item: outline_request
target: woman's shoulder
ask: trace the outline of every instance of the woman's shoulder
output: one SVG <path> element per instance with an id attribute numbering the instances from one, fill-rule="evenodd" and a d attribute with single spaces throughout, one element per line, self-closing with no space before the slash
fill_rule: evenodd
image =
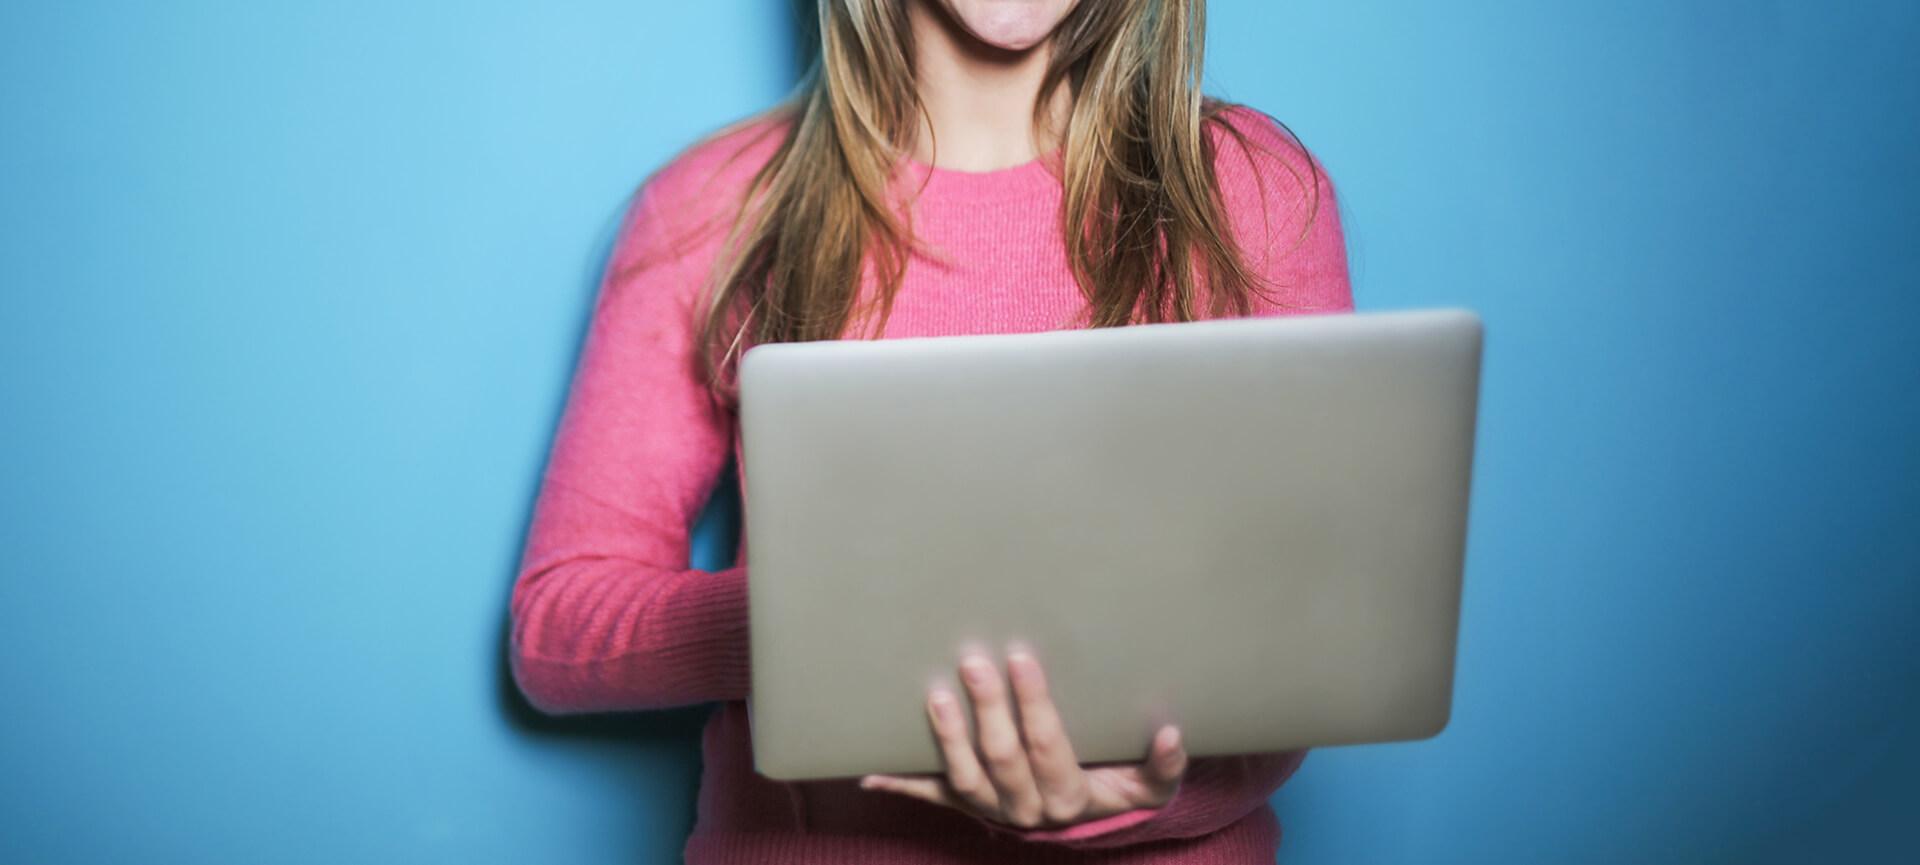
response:
<path id="1" fill-rule="evenodd" d="M 1269 206 L 1286 204 L 1288 210 L 1329 205 L 1334 194 L 1332 180 L 1323 163 L 1291 129 L 1265 112 L 1243 104 L 1219 103 L 1206 126 L 1214 153 L 1215 178 L 1230 204 L 1260 202 Z"/>
<path id="2" fill-rule="evenodd" d="M 648 283 L 637 275 L 651 268 L 671 262 L 685 274 L 694 274 L 711 265 L 738 214 L 741 200 L 755 173 L 765 164 L 782 141 L 786 121 L 777 109 L 724 126 L 688 145 L 647 176 L 630 196 L 607 267 L 614 285 L 623 289 L 630 284 L 671 284 L 688 293 L 702 282 L 690 277 L 666 283 Z"/>
<path id="3" fill-rule="evenodd" d="M 1243 105 L 1216 104 L 1208 125 L 1216 181 L 1226 218 L 1250 266 L 1283 291 L 1289 308 L 1352 309 L 1344 236 L 1332 178 L 1318 157 L 1285 125 L 1262 111 Z"/>
<path id="4" fill-rule="evenodd" d="M 638 194 L 647 210 L 657 219 L 690 229 L 715 224 L 729 224 L 754 176 L 767 164 L 783 140 L 791 118 L 783 105 L 732 123 L 708 133 L 682 149 L 655 170 L 641 183 Z"/>

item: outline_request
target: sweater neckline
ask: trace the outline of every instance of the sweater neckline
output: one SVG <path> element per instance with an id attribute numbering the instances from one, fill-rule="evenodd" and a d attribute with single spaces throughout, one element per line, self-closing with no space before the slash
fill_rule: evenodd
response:
<path id="1" fill-rule="evenodd" d="M 1013 166 L 983 171 L 974 171 L 939 167 L 922 162 L 910 155 L 901 157 L 903 174 L 925 195 L 944 198 L 987 199 L 1016 198 L 1058 190 L 1059 182 L 1051 166 L 1058 162 L 1060 151 L 1056 150 Z"/>

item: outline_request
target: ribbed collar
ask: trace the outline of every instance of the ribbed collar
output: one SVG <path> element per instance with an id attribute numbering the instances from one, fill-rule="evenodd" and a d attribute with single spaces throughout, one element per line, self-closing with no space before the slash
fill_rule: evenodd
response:
<path id="1" fill-rule="evenodd" d="M 976 172 L 931 166 L 907 156 L 902 159 L 899 175 L 911 188 L 919 188 L 921 198 L 964 203 L 968 201 L 998 201 L 1027 198 L 1031 196 L 1058 193 L 1061 182 L 1054 173 L 1060 154 L 1058 150 L 1021 164 L 996 170 Z"/>

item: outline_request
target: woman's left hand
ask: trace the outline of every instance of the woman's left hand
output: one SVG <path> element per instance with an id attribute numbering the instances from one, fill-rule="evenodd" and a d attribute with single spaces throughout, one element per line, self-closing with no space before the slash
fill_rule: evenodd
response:
<path id="1" fill-rule="evenodd" d="M 1143 763 L 1085 768 L 1078 763 L 1051 698 L 1041 665 L 1029 652 L 1017 648 L 1008 654 L 1007 664 L 1012 680 L 1011 696 L 996 667 L 983 654 L 971 654 L 961 662 L 960 672 L 974 707 L 979 744 L 970 741 L 958 698 L 939 686 L 928 695 L 927 708 L 947 770 L 945 775 L 869 775 L 862 777 L 861 788 L 890 791 L 975 813 L 985 818 L 1023 828 L 1071 825 L 1137 809 L 1158 807 L 1173 799 L 1189 762 L 1176 726 L 1166 725 L 1158 730 Z M 1019 723 L 1014 718 L 1014 703 L 1018 703 Z"/>

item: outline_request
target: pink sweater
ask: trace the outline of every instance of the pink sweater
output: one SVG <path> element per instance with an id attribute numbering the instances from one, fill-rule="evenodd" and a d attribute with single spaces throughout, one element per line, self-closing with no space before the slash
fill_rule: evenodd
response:
<path id="1" fill-rule="evenodd" d="M 776 144 L 765 121 L 723 133 L 685 151 L 644 183 L 621 229 L 544 475 L 511 603 L 511 665 L 519 685 L 535 707 L 552 714 L 655 709 L 718 701 L 704 731 L 704 765 L 694 830 L 684 850 L 688 863 L 1010 863 L 1052 861 L 1187 863 L 1272 862 L 1281 830 L 1267 800 L 1300 764 L 1305 752 L 1195 758 L 1171 802 L 1061 829 L 1023 830 L 888 792 L 859 790 L 856 778 L 782 784 L 755 773 L 744 700 L 750 689 L 745 542 L 734 567 L 712 572 L 689 569 L 689 529 L 739 445 L 733 416 L 709 413 L 691 356 L 695 292 L 715 257 L 721 231 L 692 229 L 719 216 Z M 1039 161 L 998 171 L 972 174 L 906 162 L 901 180 L 922 186 L 912 214 L 916 235 L 946 256 L 910 262 L 884 337 L 1035 331 L 1066 327 L 1085 303 L 1068 270 L 1059 222 L 1060 184 Z M 1230 221 L 1249 262 L 1306 310 L 1352 310 L 1343 237 L 1330 183 L 1321 174 L 1320 205 L 1304 241 L 1297 243 L 1305 210 L 1306 156 L 1265 116 L 1235 108 L 1231 122 L 1276 155 L 1246 151 L 1219 132 L 1217 168 Z M 620 280 L 612 277 L 643 256 L 649 263 Z M 1291 311 L 1262 306 L 1260 315 Z"/>

